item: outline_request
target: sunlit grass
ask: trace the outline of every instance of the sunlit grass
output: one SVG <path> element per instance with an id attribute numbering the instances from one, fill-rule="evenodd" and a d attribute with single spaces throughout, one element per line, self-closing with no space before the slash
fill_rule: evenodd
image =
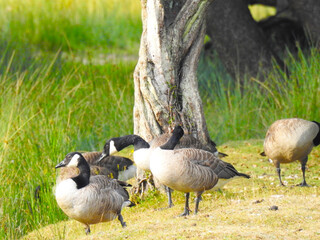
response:
<path id="1" fill-rule="evenodd" d="M 0 1 L 0 40 L 9 42 L 13 41 L 22 44 L 32 44 L 37 45 L 44 49 L 54 50 L 55 51 L 60 48 L 64 50 L 81 51 L 87 51 L 91 49 L 98 49 L 104 52 L 125 51 L 132 54 L 136 52 L 142 29 L 140 17 L 140 1 L 123 0 L 119 1 L 113 0 L 94 0 L 90 1 L 82 0 L 57 0 L 53 1 L 35 0 L 24 1 L 16 0 L 9 0 L 7 1 Z"/>
<path id="2" fill-rule="evenodd" d="M 291 56 L 286 60 L 290 73 L 288 76 L 278 71 L 277 67 L 264 78 L 264 82 L 258 78 L 247 79 L 243 87 L 233 81 L 224 71 L 218 62 L 212 63 L 206 58 L 202 59 L 199 70 L 199 86 L 201 90 L 204 105 L 204 109 L 209 130 L 213 139 L 220 143 L 230 140 L 241 140 L 253 138 L 263 138 L 268 127 L 274 121 L 281 118 L 299 117 L 311 120 L 319 120 L 320 94 L 319 84 L 320 80 L 320 66 L 319 68 L 320 54 L 316 50 L 312 50 L 310 55 L 299 52 L 298 57 Z"/>
<path id="3" fill-rule="evenodd" d="M 259 21 L 271 16 L 275 15 L 276 13 L 276 8 L 274 7 L 267 6 L 256 4 L 254 5 L 249 5 L 249 9 L 251 13 L 253 18 L 257 21 Z"/>
<path id="4" fill-rule="evenodd" d="M 8 70 L 0 76 L 1 107 L 0 118 L 0 173 L 2 184 L 0 192 L 1 198 L 1 229 L 0 236 L 15 239 L 29 231 L 42 225 L 52 223 L 66 218 L 57 207 L 52 194 L 52 189 L 55 177 L 54 165 L 68 152 L 78 150 L 88 151 L 101 149 L 104 141 L 109 137 L 131 133 L 133 129 L 131 112 L 133 107 L 133 87 L 132 77 L 133 65 L 114 65 L 110 64 L 99 66 L 64 63 L 61 66 L 56 58 L 49 62 L 37 61 L 33 62 L 33 71 L 24 71 L 12 73 Z M 35 198 L 35 190 L 40 185 L 40 199 Z M 14 61 L 14 54 L 11 59 Z"/>

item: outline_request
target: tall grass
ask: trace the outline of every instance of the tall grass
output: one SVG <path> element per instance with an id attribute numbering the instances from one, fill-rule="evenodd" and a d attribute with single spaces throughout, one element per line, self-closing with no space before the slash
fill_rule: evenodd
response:
<path id="1" fill-rule="evenodd" d="M 58 64 L 59 53 L 54 60 L 47 62 L 34 60 L 32 71 L 18 71 L 10 74 L 10 62 L 14 62 L 14 54 L 7 65 L 7 71 L 0 75 L 0 110 L 0 175 L 1 181 L 0 196 L 0 221 L 1 227 L 0 238 L 16 239 L 31 230 L 66 218 L 58 208 L 52 193 L 52 189 L 55 177 L 54 165 L 68 152 L 77 150 L 88 151 L 101 149 L 105 140 L 111 136 L 126 134 L 132 132 L 133 126 L 132 120 L 133 96 L 132 76 L 133 64 L 96 66 L 90 65 L 85 66 L 72 63 Z M 38 185 L 40 187 L 39 197 L 35 196 Z"/>
<path id="2" fill-rule="evenodd" d="M 264 82 L 256 78 L 246 79 L 244 87 L 235 82 L 225 72 L 218 60 L 213 62 L 204 57 L 202 58 L 199 69 L 199 82 L 200 90 L 204 104 L 204 109 L 208 127 L 212 137 L 217 143 L 221 143 L 231 140 L 241 140 L 253 138 L 263 138 L 267 127 L 275 120 L 282 118 L 298 117 L 313 120 L 319 120 L 320 94 L 319 84 L 320 82 L 320 53 L 316 50 L 312 50 L 310 54 L 304 54 L 300 51 L 297 56 L 290 55 L 286 61 L 290 72 L 288 76 L 283 73 L 280 73 L 276 65 L 271 73 L 266 77 Z"/>
<path id="3" fill-rule="evenodd" d="M 79 50 L 86 51 L 89 49 L 99 49 L 100 51 L 109 52 L 124 50 L 132 54 L 132 49 L 137 49 L 137 45 L 139 41 L 142 29 L 140 17 L 140 1 L 124 0 L 119 1 L 115 0 L 57 0 L 53 1 L 35 0 L 24 1 L 18 0 L 10 0 L 6 1 L 0 1 L 0 39 L 11 42 L 12 41 L 25 44 L 29 47 L 30 44 L 39 46 L 43 49 L 57 51 L 58 49 L 78 51 Z"/>

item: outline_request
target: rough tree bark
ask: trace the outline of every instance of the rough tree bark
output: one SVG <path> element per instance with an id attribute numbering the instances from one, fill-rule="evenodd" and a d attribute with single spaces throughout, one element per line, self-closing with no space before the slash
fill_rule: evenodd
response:
<path id="1" fill-rule="evenodd" d="M 138 134 L 148 141 L 161 134 L 170 130 L 177 123 L 182 124 L 186 132 L 191 134 L 197 138 L 208 147 L 212 147 L 203 112 L 202 102 L 198 90 L 197 73 L 198 60 L 203 44 L 205 33 L 205 18 L 207 7 L 213 0 L 141 0 L 142 8 L 142 13 L 143 31 L 140 44 L 139 59 L 134 74 L 135 101 L 134 110 L 134 133 Z"/>

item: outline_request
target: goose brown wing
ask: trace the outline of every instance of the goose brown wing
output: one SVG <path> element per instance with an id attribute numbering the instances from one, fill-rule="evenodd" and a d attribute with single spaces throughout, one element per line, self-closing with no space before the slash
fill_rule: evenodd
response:
<path id="1" fill-rule="evenodd" d="M 228 179 L 232 178 L 236 176 L 240 176 L 248 178 L 250 178 L 250 176 L 246 174 L 240 173 L 236 170 L 232 164 L 223 161 L 211 153 L 200 149 L 185 149 L 186 151 L 185 155 L 188 155 L 188 157 L 193 163 L 211 168 L 218 177 L 224 179 Z"/>
<path id="2" fill-rule="evenodd" d="M 84 157 L 90 165 L 95 165 L 108 168 L 111 169 L 117 169 L 118 171 L 122 171 L 127 169 L 127 168 L 133 164 L 133 161 L 130 159 L 125 157 L 117 156 L 110 156 L 106 157 L 97 163 L 97 161 L 101 155 L 101 152 L 87 152 L 83 153 L 83 155 Z"/>
<path id="3" fill-rule="evenodd" d="M 116 168 L 114 169 L 109 166 L 105 164 L 100 164 L 96 165 L 96 161 L 98 160 L 101 155 L 101 152 L 86 152 L 82 154 L 83 156 L 89 164 L 90 166 L 91 174 L 94 175 L 104 175 L 109 177 L 110 178 L 118 178 L 118 171 Z"/>
<path id="4" fill-rule="evenodd" d="M 82 153 L 83 156 L 90 165 L 95 164 L 95 163 L 101 155 L 101 152 L 86 152 Z"/>
<path id="5" fill-rule="evenodd" d="M 130 159 L 125 157 L 117 156 L 108 156 L 98 163 L 99 166 L 103 166 L 108 168 L 113 169 L 120 171 L 122 171 L 127 170 L 132 164 L 133 166 L 133 161 Z"/>
<path id="6" fill-rule="evenodd" d="M 213 169 L 212 166 L 214 166 L 217 158 L 211 153 L 204 150 L 198 149 L 189 148 L 185 148 L 183 149 L 179 149 L 175 150 L 175 153 L 181 154 L 181 158 L 182 157 L 184 161 L 188 161 L 196 165 L 198 165 L 203 166 L 208 168 Z"/>
<path id="7" fill-rule="evenodd" d="M 97 188 L 97 190 L 100 189 L 111 189 L 115 191 L 123 197 L 125 201 L 129 200 L 129 194 L 125 187 L 131 186 L 131 185 L 119 180 L 115 179 L 111 179 L 105 176 L 100 175 L 98 176 L 93 176 L 90 178 L 90 182 L 91 186 Z"/>
<path id="8" fill-rule="evenodd" d="M 206 146 L 202 144 L 199 140 L 191 135 L 185 135 L 180 139 L 179 143 L 176 148 L 191 148 L 200 149 L 208 151 L 212 153 L 214 153 L 217 151 L 216 146 L 216 145 L 212 140 L 211 143 L 212 147 L 213 145 L 213 149 L 212 150 Z"/>
<path id="9" fill-rule="evenodd" d="M 112 178 L 118 178 L 119 172 L 120 171 L 124 171 L 128 169 L 132 164 L 133 166 L 133 161 L 128 158 L 119 156 L 108 156 L 104 158 L 104 159 L 97 163 L 97 161 L 101 155 L 101 152 L 87 152 L 83 154 L 84 157 L 91 166 L 95 166 L 94 169 L 97 172 L 90 171 L 95 175 L 105 175 Z"/>
<path id="10" fill-rule="evenodd" d="M 179 142 L 175 148 L 175 149 L 188 148 L 202 149 L 213 153 L 217 151 L 216 146 L 216 145 L 212 140 L 211 143 L 214 148 L 211 150 L 206 146 L 205 146 L 196 138 L 189 134 L 188 135 L 184 135 L 179 141 Z M 168 141 L 171 136 L 171 134 L 163 134 L 153 139 L 150 143 L 150 145 L 152 149 L 156 148 L 164 144 Z"/>

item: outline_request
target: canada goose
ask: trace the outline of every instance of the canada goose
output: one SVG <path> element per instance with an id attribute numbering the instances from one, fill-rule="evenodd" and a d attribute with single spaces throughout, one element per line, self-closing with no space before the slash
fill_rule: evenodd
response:
<path id="1" fill-rule="evenodd" d="M 183 136 L 180 140 L 175 148 L 175 149 L 186 148 L 191 148 L 202 149 L 210 152 L 221 158 L 224 157 L 228 156 L 227 154 L 220 152 L 216 149 L 216 144 L 211 139 L 211 144 L 213 147 L 213 149 L 211 149 L 207 146 L 203 145 L 198 139 L 189 134 L 187 135 L 183 135 Z M 169 133 L 165 133 L 155 138 L 151 141 L 150 142 L 150 148 L 154 149 L 164 144 L 168 141 L 171 136 L 171 134 Z"/>
<path id="2" fill-rule="evenodd" d="M 186 199 L 185 208 L 182 216 L 188 215 L 190 210 L 188 201 L 190 192 L 196 192 L 196 201 L 195 212 L 197 214 L 199 202 L 201 199 L 201 194 L 206 190 L 212 189 L 218 182 L 220 177 L 222 179 L 227 179 L 238 176 L 250 178 L 250 176 L 238 172 L 232 165 L 221 160 L 213 154 L 207 151 L 200 149 L 186 148 L 178 149 L 174 149 L 175 146 L 184 133 L 183 129 L 178 125 L 174 130 L 171 137 L 167 143 L 155 149 L 150 156 L 150 168 L 153 175 L 163 184 L 175 190 L 181 191 L 186 193 Z"/>
<path id="3" fill-rule="evenodd" d="M 150 160 L 149 156 L 154 149 L 162 145 L 167 142 L 170 137 L 170 134 L 162 134 L 154 139 L 149 143 L 144 140 L 144 139 L 137 135 L 128 135 L 107 140 L 104 146 L 103 153 L 98 161 L 102 160 L 107 157 L 133 144 L 134 148 L 133 158 L 138 168 L 139 168 L 145 171 L 150 171 Z M 185 135 L 180 140 L 179 144 L 177 144 L 176 148 L 183 148 L 188 147 L 199 148 L 203 148 L 209 151 L 209 148 L 202 145 L 199 140 L 190 135 Z M 168 204 L 169 208 L 173 206 L 171 195 L 171 189 L 165 187 L 168 195 Z M 212 142 L 214 148 L 212 152 L 217 155 L 228 156 L 223 153 L 219 153 L 215 147 L 216 146 L 214 142 Z"/>
<path id="4" fill-rule="evenodd" d="M 86 160 L 89 164 L 92 176 L 97 175 L 104 175 L 110 177 L 108 178 L 113 178 L 118 179 L 122 181 L 126 181 L 134 177 L 136 172 L 136 167 L 130 159 L 124 157 L 116 156 L 109 156 L 98 162 L 97 161 L 101 154 L 101 152 L 86 152 L 81 154 Z M 59 173 L 57 177 L 56 184 L 63 180 L 77 176 L 79 173 L 79 169 L 76 167 L 71 167 L 67 168 L 62 168 Z"/>
<path id="5" fill-rule="evenodd" d="M 110 139 L 105 143 L 103 151 L 99 160 L 98 161 L 108 156 L 120 151 L 130 145 L 134 146 L 133 158 L 138 168 L 146 171 L 150 171 L 150 156 L 153 150 L 167 142 L 171 134 L 163 134 L 153 140 L 149 143 L 144 140 L 144 139 L 137 135 L 128 135 L 120 137 Z M 240 177 L 250 178 L 250 176 L 246 174 L 240 173 L 229 163 L 224 164 L 228 164 L 230 169 L 233 168 L 233 171 L 224 172 L 217 172 L 219 177 L 219 181 L 214 190 L 221 188 L 227 183 L 231 180 L 235 178 Z M 175 147 L 175 149 L 190 147 L 197 149 L 204 147 L 197 139 L 190 135 L 185 135 L 187 136 L 183 136 Z M 171 195 L 171 189 L 166 187 L 168 198 L 168 206 L 171 207 L 173 206 Z M 227 156 L 226 154 L 218 152 L 216 148 L 210 152 L 215 156 Z M 208 151 L 208 147 L 203 149 Z"/>
<path id="6" fill-rule="evenodd" d="M 86 225 L 85 230 L 87 234 L 90 233 L 90 224 L 95 224 L 101 222 L 111 221 L 117 217 L 123 227 L 127 226 L 126 225 L 121 214 L 122 207 L 130 206 L 129 195 L 125 188 L 131 185 L 116 179 L 111 179 L 105 176 L 99 175 L 90 177 L 90 166 L 80 152 L 73 152 L 66 155 L 65 159 L 54 168 L 67 167 L 77 167 L 80 171 L 79 175 L 62 181 L 56 186 L 55 196 L 58 204 L 65 214 L 74 219 Z"/>
<path id="7" fill-rule="evenodd" d="M 173 150 L 177 143 L 184 133 L 183 129 L 179 126 L 176 126 L 168 142 L 152 151 L 150 158 L 150 168 L 153 175 L 163 184 L 171 188 L 185 193 L 186 198 L 184 211 L 181 216 L 189 215 L 190 210 L 189 207 L 189 198 L 190 192 L 196 192 L 195 215 L 198 211 L 198 208 L 202 193 L 206 190 L 213 188 L 218 183 L 218 176 L 214 171 L 211 165 L 215 166 L 218 158 L 213 154 L 203 150 L 187 148 L 177 149 Z M 200 154 L 196 155 L 199 150 Z"/>
<path id="8" fill-rule="evenodd" d="M 308 186 L 305 180 L 305 170 L 306 164 L 308 160 L 308 155 L 311 151 L 314 146 L 318 146 L 320 142 L 320 123 L 313 121 L 313 122 L 302 119 L 296 118 L 291 118 L 287 119 L 283 119 L 275 121 L 270 127 L 267 132 L 264 142 L 264 152 L 260 155 L 266 155 L 273 162 L 275 167 L 276 167 L 280 183 L 283 187 L 284 185 L 281 179 L 281 174 L 280 163 L 289 163 L 294 161 L 299 160 L 301 164 L 301 168 L 303 176 L 303 180 L 300 186 Z"/>
<path id="9" fill-rule="evenodd" d="M 102 159 L 122 150 L 123 149 L 131 145 L 135 146 L 134 147 L 134 151 L 133 158 L 138 168 L 146 171 L 150 171 L 150 161 L 149 157 L 152 150 L 162 145 L 167 142 L 170 137 L 170 134 L 163 134 L 159 136 L 154 139 L 149 143 L 139 136 L 134 134 L 132 135 L 127 135 L 110 139 L 106 141 L 103 151 L 98 161 L 102 161 Z M 199 140 L 195 138 L 191 135 L 187 135 L 182 137 L 182 138 L 177 145 L 175 149 L 182 148 L 188 148 L 190 147 L 199 149 L 203 149 L 213 153 L 217 156 L 221 156 L 223 157 L 228 155 L 217 151 L 215 143 L 212 141 L 214 148 L 211 152 L 208 147 L 202 145 Z"/>

